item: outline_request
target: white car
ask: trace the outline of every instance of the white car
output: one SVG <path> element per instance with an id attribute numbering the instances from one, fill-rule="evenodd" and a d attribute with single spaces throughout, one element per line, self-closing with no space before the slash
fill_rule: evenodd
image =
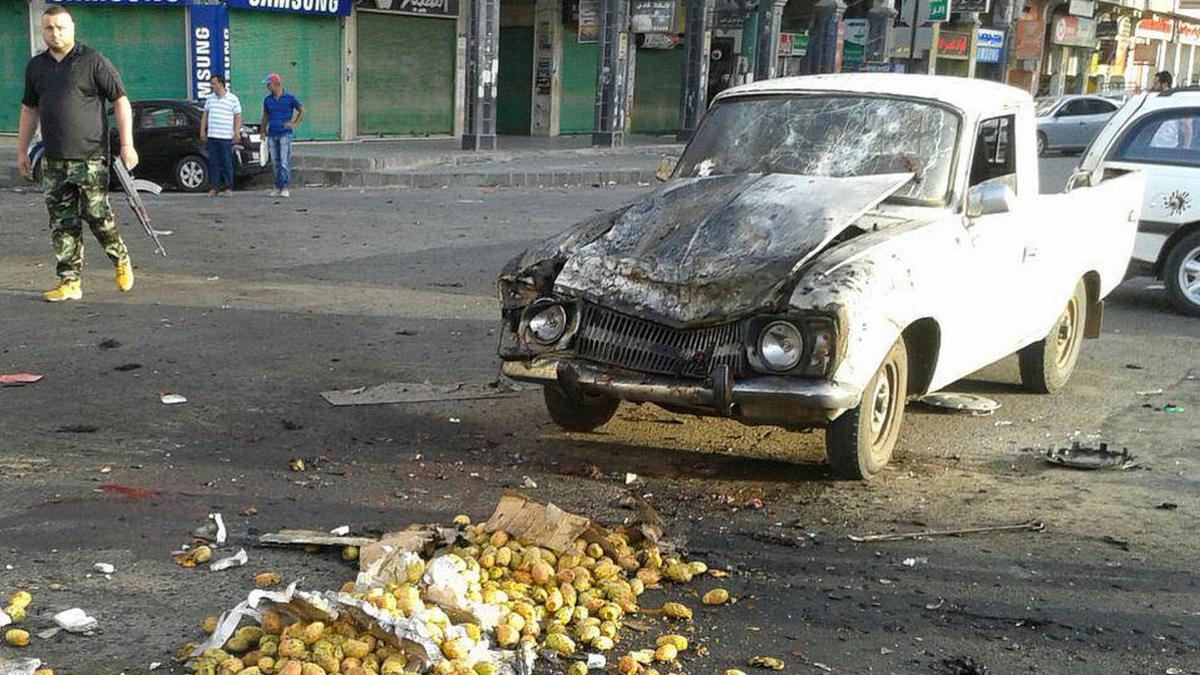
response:
<path id="1" fill-rule="evenodd" d="M 792 428 L 827 427 L 826 448 L 833 471 L 840 477 L 865 478 L 879 474 L 893 454 L 907 398 L 940 389 L 1018 350 L 1022 382 L 1033 391 L 1048 393 L 1062 389 L 1074 369 L 1084 337 L 1098 337 L 1103 298 L 1122 281 L 1134 240 L 1143 180 L 1136 172 L 1059 195 L 1039 195 L 1033 99 L 1018 89 L 977 79 L 894 74 L 846 74 L 767 80 L 721 92 L 665 185 L 617 211 L 593 217 L 517 256 L 501 273 L 498 286 L 502 307 L 500 346 L 505 375 L 542 384 L 550 417 L 566 430 L 589 431 L 608 422 L 621 400 L 657 404 L 672 410 Z"/>
<path id="2" fill-rule="evenodd" d="M 1076 184 L 1084 184 L 1128 171 L 1139 171 L 1145 175 L 1146 185 L 1140 225 L 1134 249 L 1132 271 L 1163 278 L 1170 300 L 1181 312 L 1200 317 L 1200 207 L 1197 203 L 1200 198 L 1200 90 L 1181 89 L 1157 94 L 1142 94 L 1130 100 L 1100 133 L 1089 148 L 1072 180 Z"/>

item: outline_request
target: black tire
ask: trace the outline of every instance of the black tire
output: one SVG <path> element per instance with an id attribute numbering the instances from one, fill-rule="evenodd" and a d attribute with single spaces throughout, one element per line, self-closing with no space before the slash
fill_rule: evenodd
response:
<path id="1" fill-rule="evenodd" d="M 182 192 L 196 193 L 205 190 L 209 184 L 207 161 L 199 155 L 188 155 L 178 161 L 175 166 L 173 175 L 175 184 Z"/>
<path id="2" fill-rule="evenodd" d="M 1040 156 L 1044 156 L 1047 150 L 1048 140 L 1045 134 L 1039 131 L 1036 136 L 1037 142 L 1037 154 Z"/>
<path id="3" fill-rule="evenodd" d="M 838 478 L 857 480 L 869 479 L 881 472 L 890 460 L 899 437 L 907 395 L 908 371 L 908 357 L 905 343 L 902 337 L 892 346 L 876 373 L 868 383 L 859 406 L 845 412 L 830 424 L 826 432 L 826 449 L 833 475 Z"/>
<path id="4" fill-rule="evenodd" d="M 583 394 L 581 399 L 573 396 L 559 386 L 551 384 L 543 387 L 544 401 L 551 418 L 557 425 L 567 431 L 582 432 L 592 431 L 608 422 L 614 415 L 619 405 L 619 399 L 603 396 Z"/>
<path id="5" fill-rule="evenodd" d="M 1200 230 L 1181 238 L 1172 248 L 1163 266 L 1163 276 L 1169 297 L 1175 307 L 1183 314 L 1200 317 Z"/>
<path id="6" fill-rule="evenodd" d="M 1028 390 L 1035 393 L 1050 394 L 1061 390 L 1067 383 L 1076 365 L 1081 349 L 1088 308 L 1087 290 L 1081 279 L 1077 284 L 1062 313 L 1045 338 L 1020 350 L 1018 354 L 1022 385 Z"/>

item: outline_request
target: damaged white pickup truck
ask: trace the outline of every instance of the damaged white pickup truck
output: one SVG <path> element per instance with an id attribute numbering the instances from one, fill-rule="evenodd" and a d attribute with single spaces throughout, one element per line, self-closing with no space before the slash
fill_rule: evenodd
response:
<path id="1" fill-rule="evenodd" d="M 939 389 L 1018 350 L 1022 383 L 1034 392 L 1055 392 L 1066 383 L 1078 359 L 1082 338 L 1099 336 L 1102 299 L 1121 281 L 1130 259 L 1144 186 L 1140 174 L 1110 175 L 1103 182 L 1059 195 L 1039 195 L 1033 100 L 1018 89 L 979 80 L 908 75 L 851 74 L 770 80 L 725 91 L 715 102 L 665 185 L 621 209 L 582 223 L 518 256 L 501 273 L 502 329 L 499 351 L 509 378 L 544 384 L 545 403 L 554 422 L 569 430 L 592 430 L 612 418 L 619 401 L 652 402 L 670 410 L 798 429 L 825 425 L 827 457 L 839 477 L 868 478 L 880 472 L 893 455 L 907 399 Z"/>

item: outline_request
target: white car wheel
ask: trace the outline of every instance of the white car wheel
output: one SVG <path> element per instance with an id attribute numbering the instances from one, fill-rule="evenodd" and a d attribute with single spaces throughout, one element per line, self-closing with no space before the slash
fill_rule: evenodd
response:
<path id="1" fill-rule="evenodd" d="M 1174 305 L 1183 313 L 1194 316 L 1200 316 L 1200 232 L 1194 232 L 1183 238 L 1175 244 L 1164 265 L 1163 274 L 1169 295 Z"/>

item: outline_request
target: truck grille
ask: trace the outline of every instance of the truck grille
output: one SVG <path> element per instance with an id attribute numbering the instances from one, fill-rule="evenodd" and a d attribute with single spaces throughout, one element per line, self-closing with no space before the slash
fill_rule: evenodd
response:
<path id="1" fill-rule="evenodd" d="M 695 329 L 675 329 L 652 322 L 615 313 L 584 302 L 581 309 L 580 326 L 576 341 L 579 356 L 585 359 L 648 373 L 695 378 L 706 378 L 715 366 L 725 364 L 736 374 L 742 361 L 742 330 L 740 322 Z"/>

